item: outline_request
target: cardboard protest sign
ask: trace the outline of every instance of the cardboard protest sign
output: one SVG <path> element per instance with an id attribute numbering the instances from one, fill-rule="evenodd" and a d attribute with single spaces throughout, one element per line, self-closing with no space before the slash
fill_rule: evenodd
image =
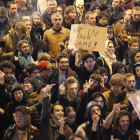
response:
<path id="1" fill-rule="evenodd" d="M 133 107 L 137 113 L 139 117 L 140 120 L 140 91 L 137 91 L 137 92 L 129 97 L 129 99 L 131 103 L 133 106 Z"/>
<path id="2" fill-rule="evenodd" d="M 105 43 L 107 34 L 107 28 L 103 27 L 91 26 L 87 24 L 73 24 L 71 27 L 70 37 L 69 44 L 68 48 L 71 49 L 77 48 L 79 47 L 80 49 L 87 50 L 103 52 L 105 47 Z"/>

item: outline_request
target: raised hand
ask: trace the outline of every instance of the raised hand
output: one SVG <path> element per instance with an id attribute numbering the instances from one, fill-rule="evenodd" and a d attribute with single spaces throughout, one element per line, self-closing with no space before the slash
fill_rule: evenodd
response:
<path id="1" fill-rule="evenodd" d="M 90 86 L 88 82 L 87 83 L 87 79 L 84 85 L 83 84 L 84 92 L 87 93 Z"/>
<path id="2" fill-rule="evenodd" d="M 97 124 L 100 118 L 98 114 L 97 116 L 96 114 L 92 116 L 92 118 L 93 122 Z"/>
<path id="3" fill-rule="evenodd" d="M 64 87 L 65 82 L 63 82 L 59 87 L 59 91 L 60 95 L 66 94 L 65 93 L 65 85 Z"/>
<path id="4" fill-rule="evenodd" d="M 51 91 L 52 87 L 56 85 L 57 84 L 52 84 L 48 85 L 47 83 L 43 96 L 44 97 L 48 97 L 48 95 Z"/>
<path id="5" fill-rule="evenodd" d="M 124 106 L 119 103 L 118 104 L 114 104 L 113 106 L 113 110 L 111 110 L 115 113 L 121 110 L 119 109 Z"/>
<path id="6" fill-rule="evenodd" d="M 5 75 L 1 70 L 0 73 L 0 85 L 3 85 L 4 83 L 4 75 Z"/>
<path id="7" fill-rule="evenodd" d="M 139 139 L 140 140 L 140 130 L 136 129 L 136 130 L 135 134 L 138 135 Z"/>

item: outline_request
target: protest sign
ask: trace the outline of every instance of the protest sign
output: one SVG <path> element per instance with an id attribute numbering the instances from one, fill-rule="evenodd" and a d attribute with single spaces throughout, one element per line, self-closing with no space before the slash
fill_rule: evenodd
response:
<path id="1" fill-rule="evenodd" d="M 102 52 L 104 51 L 106 38 L 107 34 L 107 28 L 103 27 L 91 26 L 87 24 L 73 24 L 71 27 L 70 37 L 69 44 L 68 48 L 70 49 L 79 48 L 85 50 L 97 51 Z"/>
<path id="2" fill-rule="evenodd" d="M 140 120 L 140 91 L 137 91 L 137 92 L 129 97 L 129 99 L 131 103 L 133 106 L 133 107 L 137 113 L 139 117 Z"/>

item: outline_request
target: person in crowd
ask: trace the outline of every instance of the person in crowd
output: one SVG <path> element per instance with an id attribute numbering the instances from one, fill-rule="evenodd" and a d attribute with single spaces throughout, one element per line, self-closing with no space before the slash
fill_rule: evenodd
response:
<path id="1" fill-rule="evenodd" d="M 29 32 L 27 31 L 26 26 L 23 22 L 18 22 L 16 26 L 14 27 L 16 28 L 11 28 L 11 29 L 8 34 L 3 37 L 3 38 L 6 42 L 5 47 L 3 50 L 1 58 L 3 60 L 10 60 L 13 56 L 13 55 L 16 50 L 18 41 L 24 39 L 30 42 L 29 43 L 32 47 L 31 42 Z"/>
<path id="2" fill-rule="evenodd" d="M 1 6 L 3 7 L 0 7 L 0 36 L 3 37 L 7 34 L 8 34 L 8 33 L 10 29 L 10 25 L 8 19 L 8 12 L 5 7 Z"/>
<path id="3" fill-rule="evenodd" d="M 140 32 L 139 34 L 140 28 L 140 7 L 136 6 L 134 7 L 133 7 L 132 11 L 132 15 L 130 19 L 129 18 L 128 22 L 124 23 L 122 28 L 122 32 L 120 37 L 123 41 L 127 43 L 130 39 L 135 38 L 133 39 L 138 39 L 140 36 Z"/>
<path id="4" fill-rule="evenodd" d="M 43 24 L 43 19 L 40 13 L 38 12 L 34 12 L 31 17 L 32 26 L 32 30 L 38 39 L 42 40 L 43 39 L 43 35 L 46 29 L 46 26 L 44 22 Z"/>
<path id="5" fill-rule="evenodd" d="M 42 53 L 37 56 L 37 61 L 38 63 L 42 61 L 42 60 L 50 62 L 50 55 L 47 53 Z"/>
<path id="6" fill-rule="evenodd" d="M 36 93 L 37 89 L 37 86 L 38 88 L 39 84 L 36 78 L 32 77 L 29 77 L 25 78 L 23 83 L 25 92 L 26 92 L 27 99 L 33 101 L 31 102 L 37 103 L 38 102 L 37 91 Z"/>
<path id="7" fill-rule="evenodd" d="M 27 18 L 30 19 L 31 15 L 33 14 L 34 10 L 31 6 L 27 5 L 26 4 L 26 0 L 14 0 L 17 5 L 18 9 L 18 13 L 20 17 L 20 20 Z"/>
<path id="8" fill-rule="evenodd" d="M 63 18 L 63 26 L 66 28 L 70 30 L 71 29 L 71 25 L 74 24 L 78 24 L 78 19 L 77 18 L 76 11 L 75 7 L 70 5 L 71 6 L 66 7 Z"/>
<path id="9" fill-rule="evenodd" d="M 136 90 L 139 90 L 140 88 L 140 63 L 136 63 L 133 65 L 132 72 L 135 77 L 135 82 L 136 82 L 135 86 Z"/>
<path id="10" fill-rule="evenodd" d="M 123 77 L 123 82 L 124 80 L 123 84 L 125 88 L 124 91 L 124 92 L 128 93 L 130 95 L 134 94 L 135 91 L 136 93 L 135 84 L 135 76 L 131 73 L 126 73 Z"/>
<path id="11" fill-rule="evenodd" d="M 43 99 L 43 95 L 46 85 L 47 84 L 43 83 L 42 84 L 38 86 L 37 90 L 37 94 L 39 101 L 38 99 L 38 103 L 35 104 L 29 108 L 31 119 L 31 124 L 35 126 L 40 130 L 41 130 L 41 120 L 40 120 L 42 108 Z"/>
<path id="12" fill-rule="evenodd" d="M 35 140 L 39 140 L 41 135 L 39 130 L 34 126 L 29 123 L 30 114 L 28 109 L 24 106 L 18 106 L 20 107 L 16 107 L 13 115 L 14 115 L 15 124 L 8 127 L 8 129 L 7 129 L 3 138 L 3 140 L 14 139 L 18 139 L 16 138 L 22 139 L 22 138 L 30 140 L 30 139 Z"/>
<path id="13" fill-rule="evenodd" d="M 115 52 L 117 61 L 122 61 L 124 59 L 124 55 L 126 51 L 125 45 L 124 44 L 120 38 L 115 36 L 114 33 L 113 27 L 111 26 L 107 26 L 107 39 L 111 40 L 113 43 L 115 48 Z"/>
<path id="14" fill-rule="evenodd" d="M 112 65 L 112 75 L 118 73 L 122 75 L 124 75 L 126 72 L 126 66 L 120 61 L 115 61 L 117 62 L 113 62 Z"/>
<path id="15" fill-rule="evenodd" d="M 46 0 L 37 0 L 37 12 L 38 12 L 42 15 L 45 11 L 46 10 L 48 5 Z"/>
<path id="16" fill-rule="evenodd" d="M 111 76 L 110 83 L 110 91 L 104 92 L 103 95 L 105 97 L 106 111 L 107 116 L 109 112 L 110 114 L 111 110 L 112 112 L 113 104 L 118 103 L 122 104 L 125 108 L 126 107 L 128 103 L 128 98 L 129 94 L 127 93 L 123 93 L 121 89 L 122 89 L 123 83 L 123 78 L 121 74 L 115 74 Z"/>
<path id="17" fill-rule="evenodd" d="M 119 22 L 114 23 L 113 25 L 114 35 L 118 37 L 122 36 L 121 35 L 122 30 L 121 30 L 124 23 L 128 22 L 132 14 L 132 9 L 128 9 L 124 11 L 123 19 L 118 21 Z"/>
<path id="18" fill-rule="evenodd" d="M 1 90 L 0 94 L 0 98 L 1 96 L 0 101 L 0 107 L 3 108 L 4 108 L 7 103 L 11 101 L 11 91 L 12 87 L 17 81 L 14 75 L 13 74 L 15 70 L 15 65 L 9 61 L 3 61 L 2 63 L 1 61 L 0 68 L 0 82 L 1 80 L 0 85 L 0 92 Z"/>
<path id="19" fill-rule="evenodd" d="M 59 45 L 60 42 L 62 42 L 64 37 L 69 35 L 70 33 L 70 31 L 62 26 L 63 20 L 62 15 L 58 14 L 59 13 L 54 13 L 53 15 L 52 13 L 51 20 L 53 24 L 53 27 L 48 30 L 47 29 L 44 33 L 43 39 L 46 43 L 47 47 L 49 51 L 49 53 L 51 57 L 51 62 L 54 63 L 55 63 L 55 59 L 58 54 L 60 53 L 61 49 L 61 47 Z"/>
<path id="20" fill-rule="evenodd" d="M 136 132 L 132 126 L 132 118 L 131 114 L 126 110 L 120 108 L 123 107 L 118 103 L 119 104 L 114 104 L 113 107 L 112 111 L 110 113 L 107 117 L 103 126 L 103 135 L 102 137 L 106 140 L 111 140 L 110 137 L 112 134 L 115 140 L 116 139 L 126 139 L 137 140 L 139 139 L 137 135 L 139 134 L 138 132 L 140 131 L 136 130 Z M 112 122 L 114 125 L 114 127 L 111 126 Z M 113 117 L 114 119 L 114 124 L 113 121 Z"/>
<path id="21" fill-rule="evenodd" d="M 74 134 L 75 135 L 71 135 L 68 140 L 84 140 L 81 136 Z"/>
<path id="22" fill-rule="evenodd" d="M 95 15 L 95 17 L 99 14 L 102 9 L 102 7 L 99 2 L 95 1 L 92 1 L 89 11 L 92 11 Z"/>
<path id="23" fill-rule="evenodd" d="M 75 134 L 77 134 L 81 136 L 84 140 L 88 140 L 92 138 L 90 137 L 94 137 L 95 140 L 100 139 L 101 130 L 103 122 L 101 109 L 100 105 L 96 104 L 95 102 L 91 101 L 87 106 L 87 122 L 84 123 L 80 125 L 77 129 Z"/>
<path id="24" fill-rule="evenodd" d="M 52 64 L 50 62 L 43 60 L 41 61 L 40 62 L 38 65 L 40 68 L 40 74 L 38 80 L 39 80 L 43 83 L 46 83 L 47 85 L 47 79 L 48 75 L 52 72 Z"/>
<path id="25" fill-rule="evenodd" d="M 108 25 L 108 20 L 109 16 L 108 15 L 105 11 L 101 11 L 97 16 L 96 26 L 103 27 L 109 26 Z"/>
<path id="26" fill-rule="evenodd" d="M 105 13 L 106 11 L 109 16 L 109 20 L 108 21 L 109 25 L 113 25 L 112 24 L 117 22 L 118 20 L 123 19 L 123 17 L 124 9 L 120 7 L 121 0 L 112 0 L 112 4 L 109 6 L 107 10 L 105 10 Z"/>
<path id="27" fill-rule="evenodd" d="M 112 41 L 110 40 L 106 40 L 105 44 L 105 48 L 104 52 L 100 52 L 99 55 L 100 53 L 100 57 L 97 58 L 96 63 L 101 67 L 105 67 L 108 71 L 109 75 L 113 74 L 112 73 L 112 63 L 115 62 L 116 62 L 116 55 L 114 54 L 115 52 L 114 45 Z"/>
<path id="28" fill-rule="evenodd" d="M 94 12 L 90 11 L 88 11 L 85 15 L 85 20 L 86 24 L 88 24 L 92 26 L 95 26 L 96 21 L 96 17 Z"/>
<path id="29" fill-rule="evenodd" d="M 74 50 L 70 56 L 70 64 L 69 64 L 71 69 L 75 71 L 79 78 L 80 82 L 80 90 L 81 88 L 84 84 L 86 80 L 88 81 L 90 77 L 90 75 L 94 73 L 94 71 L 98 69 L 98 65 L 96 64 L 95 57 L 94 55 L 88 53 L 82 56 L 83 58 L 82 57 L 82 62 L 83 64 L 79 66 L 79 67 L 75 65 L 75 56 L 78 50 Z"/>
<path id="30" fill-rule="evenodd" d="M 20 21 L 23 22 L 24 22 L 28 31 L 30 32 L 30 36 L 31 35 L 31 31 L 32 27 L 31 20 L 27 18 Z"/>
<path id="31" fill-rule="evenodd" d="M 68 139 L 69 136 L 72 135 L 72 131 L 68 125 L 65 125 L 64 110 L 63 106 L 59 103 L 55 103 L 49 110 L 49 95 L 51 91 L 52 87 L 56 84 L 50 84 L 52 85 L 47 85 L 44 92 L 43 96 L 43 100 L 42 111 L 41 118 L 42 134 L 42 140 L 46 140 L 46 139 L 48 136 L 50 140 L 52 139 L 55 140 L 63 140 L 61 139 L 62 135 L 65 139 Z"/>
<path id="32" fill-rule="evenodd" d="M 47 7 L 48 7 L 45 11 L 42 16 L 43 20 L 46 25 L 46 29 L 49 30 L 53 25 L 51 15 L 52 17 L 52 14 L 56 12 L 57 6 L 57 1 L 55 0 L 49 0 L 47 3 Z"/>
<path id="33" fill-rule="evenodd" d="M 68 54 L 67 54 L 63 52 L 62 51 L 59 55 L 58 54 L 56 59 L 58 68 L 53 71 L 48 77 L 47 82 L 47 84 L 55 84 L 55 87 L 54 85 L 51 92 L 52 96 L 51 103 L 54 104 L 57 100 L 58 102 L 59 96 L 59 92 L 58 90 L 60 85 L 67 80 L 68 77 L 72 76 L 76 78 L 77 80 L 78 78 L 78 77 L 75 72 L 70 69 L 69 67 L 69 63 Z"/>
<path id="34" fill-rule="evenodd" d="M 134 1 L 130 0 L 122 0 L 124 1 L 120 1 L 122 2 L 121 7 L 126 10 L 131 9 L 134 7 Z"/>
<path id="35" fill-rule="evenodd" d="M 63 16 L 64 14 L 64 12 L 66 8 L 66 6 L 62 4 L 61 4 L 57 6 L 57 12 Z"/>
<path id="36" fill-rule="evenodd" d="M 20 18 L 17 12 L 17 6 L 15 2 L 13 1 L 9 1 L 7 4 L 8 15 L 8 19 L 10 27 L 13 27 L 16 23 L 20 21 Z"/>

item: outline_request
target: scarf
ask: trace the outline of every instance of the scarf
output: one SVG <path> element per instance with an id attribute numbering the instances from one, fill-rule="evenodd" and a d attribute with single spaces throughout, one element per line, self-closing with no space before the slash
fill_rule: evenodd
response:
<path id="1" fill-rule="evenodd" d="M 26 68 L 27 65 L 31 63 L 32 63 L 32 56 L 29 54 L 25 55 L 21 55 L 21 52 L 19 50 L 18 53 L 19 64 L 22 68 Z"/>
<path id="2" fill-rule="evenodd" d="M 100 54 L 100 56 L 104 58 L 106 62 L 109 67 L 110 71 L 110 74 L 112 74 L 112 63 L 118 61 L 116 59 L 116 55 L 115 54 L 111 54 L 106 50 L 103 52 L 98 53 Z"/>

